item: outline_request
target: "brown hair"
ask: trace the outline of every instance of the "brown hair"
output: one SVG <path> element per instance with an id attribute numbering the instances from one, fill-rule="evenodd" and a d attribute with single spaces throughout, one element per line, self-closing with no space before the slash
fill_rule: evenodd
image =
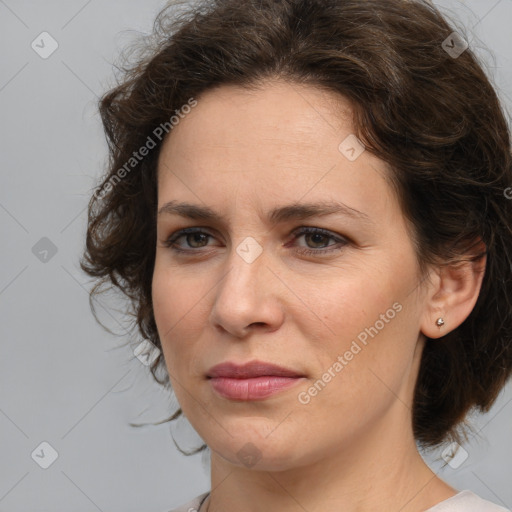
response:
<path id="1" fill-rule="evenodd" d="M 454 30 L 431 3 L 424 0 L 212 0 L 197 3 L 180 12 L 167 5 L 156 18 L 153 43 L 142 46 L 146 53 L 131 67 L 125 68 L 120 83 L 102 97 L 99 106 L 109 146 L 110 162 L 100 188 L 91 198 L 83 270 L 99 280 L 91 292 L 91 298 L 107 283 L 119 288 L 131 302 L 140 334 L 161 349 L 152 309 L 151 288 L 156 242 L 157 159 L 163 138 L 155 135 L 192 98 L 198 99 L 203 92 L 225 83 L 253 88 L 270 77 L 320 87 L 350 99 L 355 111 L 355 132 L 371 152 L 388 163 L 403 213 L 412 226 L 411 234 L 422 272 L 428 264 L 448 264 L 464 258 L 482 240 L 486 246 L 487 262 L 481 291 L 473 311 L 459 327 L 439 339 L 427 339 L 414 395 L 412 432 L 422 447 L 434 447 L 448 438 L 461 441 L 460 423 L 472 408 L 488 412 L 512 372 L 512 201 L 507 198 L 512 182 L 510 133 L 495 91 L 470 49 L 457 56 L 448 54 L 443 43 Z M 135 151 L 148 144 L 149 138 L 157 145 L 145 157 L 132 162 L 132 170 L 125 167 Z M 170 386 L 167 371 L 161 379 L 156 372 L 165 365 L 162 353 L 150 368 L 158 383 Z"/>

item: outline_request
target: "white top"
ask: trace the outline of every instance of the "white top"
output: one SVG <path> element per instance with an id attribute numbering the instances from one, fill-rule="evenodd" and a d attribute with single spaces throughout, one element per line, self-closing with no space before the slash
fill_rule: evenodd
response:
<path id="1" fill-rule="evenodd" d="M 508 509 L 504 508 L 482 498 L 469 490 L 462 490 L 450 498 L 439 503 L 433 507 L 424 512 L 512 512 Z M 195 498 L 191 501 L 168 512 L 197 512 L 199 508 L 201 501 L 206 497 L 209 492 L 205 492 Z"/>

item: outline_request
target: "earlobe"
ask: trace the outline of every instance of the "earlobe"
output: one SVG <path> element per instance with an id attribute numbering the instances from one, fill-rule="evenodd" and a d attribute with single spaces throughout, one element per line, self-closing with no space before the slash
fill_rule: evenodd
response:
<path id="1" fill-rule="evenodd" d="M 425 305 L 425 312 L 421 325 L 421 333 L 430 338 L 439 338 L 454 330 L 466 320 L 476 304 L 481 288 L 485 271 L 487 258 L 485 254 L 475 261 L 464 261 L 440 266 L 437 270 L 437 278 L 430 288 Z M 482 242 L 477 248 L 486 250 Z"/>

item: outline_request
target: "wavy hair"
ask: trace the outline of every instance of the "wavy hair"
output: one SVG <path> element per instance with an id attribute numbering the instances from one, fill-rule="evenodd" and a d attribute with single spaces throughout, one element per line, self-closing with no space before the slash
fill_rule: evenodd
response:
<path id="1" fill-rule="evenodd" d="M 470 47 L 458 55 L 448 51 L 463 39 L 428 0 L 211 0 L 192 3 L 170 3 L 157 15 L 152 36 L 137 46 L 136 63 L 124 69 L 114 88 L 101 97 L 99 108 L 109 148 L 109 166 L 89 204 L 86 246 L 81 262 L 82 269 L 96 280 L 91 299 L 105 286 L 116 288 L 129 299 L 136 328 L 141 336 L 161 348 L 152 308 L 151 289 L 156 243 L 157 160 L 164 137 L 156 137 L 158 127 L 169 127 L 169 121 L 193 98 L 199 102 L 201 93 L 226 83 L 251 88 L 272 77 L 317 87 L 347 97 L 354 109 L 355 132 L 369 151 L 387 163 L 402 211 L 411 228 L 411 235 L 422 273 L 429 264 L 446 265 L 462 260 L 483 240 L 485 252 L 474 254 L 475 261 L 487 254 L 485 274 L 477 303 L 463 324 L 439 339 L 426 339 L 413 400 L 413 430 L 416 441 L 423 447 L 433 447 L 448 439 L 461 441 L 463 420 L 470 410 L 489 411 L 510 376 L 512 369 L 512 178 L 510 131 L 496 92 Z M 158 383 L 170 386 L 168 374 L 159 379 L 157 370 L 166 366 L 162 352 L 150 369 Z M 150 137 L 156 146 L 142 158 L 134 158 L 134 153 L 147 144 Z M 181 408 L 168 421 L 179 417 Z"/>

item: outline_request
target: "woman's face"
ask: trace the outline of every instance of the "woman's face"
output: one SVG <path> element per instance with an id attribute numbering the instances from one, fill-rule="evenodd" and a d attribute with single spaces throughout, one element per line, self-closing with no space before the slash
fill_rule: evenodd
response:
<path id="1" fill-rule="evenodd" d="M 411 405 L 423 340 L 420 332 L 424 314 L 425 293 L 420 284 L 416 256 L 399 205 L 386 177 L 386 166 L 354 141 L 349 102 L 320 89 L 275 81 L 256 91 L 226 85 L 203 94 L 189 114 L 176 125 L 163 145 L 159 159 L 157 248 L 153 282 L 154 312 L 171 383 L 185 415 L 211 449 L 230 463 L 267 469 L 284 469 L 320 460 L 337 450 L 351 451 L 361 447 L 411 436 Z M 211 368 L 225 361 L 240 365 L 256 360 L 291 369 L 297 378 L 260 377 L 251 379 L 210 378 Z M 199 233 L 173 237 L 183 228 L 195 228 Z M 321 209 L 337 205 L 340 210 L 322 214 Z M 175 208 L 185 202 L 195 209 Z"/>

